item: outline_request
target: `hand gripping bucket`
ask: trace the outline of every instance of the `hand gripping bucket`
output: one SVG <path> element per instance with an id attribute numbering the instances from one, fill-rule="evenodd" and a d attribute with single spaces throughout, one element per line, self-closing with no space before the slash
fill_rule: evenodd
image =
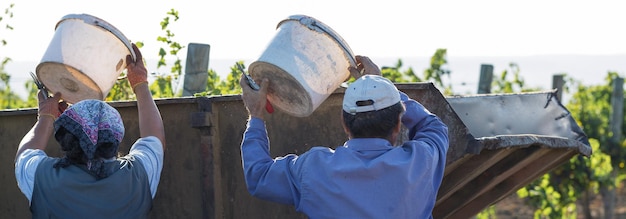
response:
<path id="1" fill-rule="evenodd" d="M 302 15 L 293 15 L 279 22 L 276 35 L 259 58 L 249 65 L 249 73 L 257 82 L 267 77 L 270 82 L 268 89 L 268 99 L 273 106 L 288 114 L 298 117 L 306 117 L 313 113 L 316 108 L 346 80 L 350 77 L 348 66 L 356 66 L 352 51 L 342 38 L 329 27 L 314 18 Z"/>
<path id="2" fill-rule="evenodd" d="M 65 16 L 56 24 L 54 36 L 41 61 L 36 68 L 36 73 L 47 89 L 53 92 L 61 92 L 64 100 L 70 103 L 74 103 L 86 99 L 95 99 L 104 100 L 120 74 L 126 67 L 126 56 L 130 54 L 134 60 L 136 56 L 129 41 L 122 33 L 109 23 L 96 17 L 86 14 L 70 14 Z"/>

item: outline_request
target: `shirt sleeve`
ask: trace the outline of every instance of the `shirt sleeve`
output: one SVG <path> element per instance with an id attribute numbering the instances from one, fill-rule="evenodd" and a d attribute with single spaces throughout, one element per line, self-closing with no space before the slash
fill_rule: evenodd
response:
<path id="1" fill-rule="evenodd" d="M 161 141 L 157 138 L 153 136 L 148 136 L 150 137 L 141 138 L 136 141 L 132 146 L 128 154 L 142 163 L 145 169 L 148 176 L 149 184 L 151 192 L 153 198 L 155 197 L 158 186 L 163 165 L 164 154 L 162 145 Z"/>
<path id="2" fill-rule="evenodd" d="M 436 147 L 445 158 L 449 146 L 448 131 L 448 127 L 434 114 L 430 112 L 422 105 L 418 102 L 410 98 L 404 93 L 400 92 L 402 102 L 404 103 L 406 110 L 402 118 L 402 123 L 409 129 L 409 137 L 413 140 L 421 141 L 426 143 L 431 146 Z"/>
<path id="3" fill-rule="evenodd" d="M 38 166 L 45 157 L 47 157 L 46 153 L 42 150 L 36 149 L 26 149 L 20 154 L 15 163 L 15 174 L 17 183 L 19 188 L 29 201 L 29 204 L 32 198 L 34 183 L 34 179 L 36 171 Z"/>
<path id="4" fill-rule="evenodd" d="M 256 118 L 251 118 L 246 129 L 241 146 L 242 159 L 245 179 L 248 191 L 254 196 L 258 198 L 279 203 L 296 205 L 299 198 L 297 182 L 292 171 L 292 169 L 298 157 L 297 155 L 292 154 L 272 159 L 269 149 L 269 142 L 263 120 Z"/>

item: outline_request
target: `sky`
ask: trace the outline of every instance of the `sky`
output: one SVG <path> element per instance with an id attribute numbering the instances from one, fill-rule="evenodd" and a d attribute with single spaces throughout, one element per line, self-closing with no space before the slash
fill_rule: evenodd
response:
<path id="1" fill-rule="evenodd" d="M 436 0 L 339 1 L 335 0 L 238 0 L 204 1 L 179 0 L 175 1 L 121 0 L 97 1 L 71 0 L 36 0 L 12 1 L 0 2 L 0 9 L 6 9 L 11 2 L 15 2 L 12 18 L 5 18 L 0 24 L 8 23 L 15 28 L 10 31 L 0 28 L 0 39 L 7 40 L 7 45 L 0 47 L 0 57 L 10 57 L 14 63 L 9 69 L 18 72 L 33 71 L 37 63 L 42 57 L 55 33 L 55 26 L 62 17 L 69 14 L 90 14 L 108 22 L 117 28 L 132 42 L 142 41 L 145 45 L 141 52 L 147 60 L 158 60 L 158 49 L 166 45 L 156 41 L 156 37 L 164 34 L 159 24 L 171 9 L 178 10 L 180 19 L 170 24 L 170 28 L 175 35 L 173 40 L 182 44 L 197 43 L 210 44 L 210 68 L 220 73 L 228 71 L 234 60 L 243 60 L 248 64 L 260 56 L 276 34 L 276 27 L 279 22 L 291 15 L 300 14 L 310 16 L 326 24 L 342 37 L 355 54 L 369 56 L 381 66 L 394 64 L 398 59 L 415 61 L 404 63 L 419 72 L 427 67 L 429 59 L 438 48 L 446 48 L 450 67 L 454 75 L 456 69 L 457 75 L 470 74 L 478 74 L 481 63 L 489 62 L 496 63 L 495 72 L 506 69 L 509 62 L 518 62 L 522 70 L 544 69 L 548 72 L 529 74 L 529 79 L 544 86 L 551 78 L 551 73 L 566 72 L 582 80 L 593 82 L 601 82 L 607 71 L 626 72 L 626 59 L 621 63 L 620 58 L 626 54 L 626 31 L 624 27 L 626 2 L 603 0 L 586 1 L 572 0 Z M 544 63 L 547 57 L 556 56 L 578 58 Z M 471 69 L 460 69 L 460 63 L 477 58 L 483 57 L 473 62 Z M 542 67 L 519 63 L 532 58 L 548 67 Z M 597 64 L 598 60 L 616 60 L 586 71 L 580 70 Z M 163 71 L 158 69 L 149 62 L 148 71 Z M 186 49 L 177 56 L 183 61 L 186 57 Z M 28 79 L 25 73 L 15 78 Z M 230 60 L 227 64 L 218 60 Z"/>

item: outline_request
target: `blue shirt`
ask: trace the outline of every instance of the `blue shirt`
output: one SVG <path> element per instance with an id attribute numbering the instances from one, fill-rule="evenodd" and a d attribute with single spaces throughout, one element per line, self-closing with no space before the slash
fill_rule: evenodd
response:
<path id="1" fill-rule="evenodd" d="M 248 191 L 254 196 L 262 199 L 295 206 L 297 211 L 305 213 L 309 218 L 432 218 L 432 212 L 444 172 L 448 141 L 448 127 L 436 116 L 428 111 L 420 104 L 401 93 L 401 98 L 406 107 L 406 111 L 402 119 L 403 124 L 409 129 L 409 136 L 412 140 L 405 142 L 400 146 L 393 146 L 387 139 L 373 138 L 361 138 L 351 139 L 335 149 L 324 147 L 314 147 L 300 156 L 293 154 L 271 159 L 269 149 L 269 143 L 264 123 L 261 119 L 251 117 L 241 147 L 244 173 Z"/>

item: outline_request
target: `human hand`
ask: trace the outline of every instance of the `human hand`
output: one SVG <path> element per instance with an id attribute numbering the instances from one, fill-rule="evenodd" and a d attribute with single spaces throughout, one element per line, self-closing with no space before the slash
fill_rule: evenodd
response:
<path id="1" fill-rule="evenodd" d="M 243 91 L 242 98 L 245 106 L 249 113 L 251 117 L 255 117 L 263 119 L 264 113 L 266 109 L 266 104 L 268 103 L 267 98 L 267 88 L 269 84 L 269 80 L 265 79 L 261 82 L 260 87 L 258 91 L 251 88 L 248 84 L 247 79 L 243 73 L 240 78 L 240 85 Z"/>
<path id="2" fill-rule="evenodd" d="M 148 82 L 147 77 L 147 71 L 144 64 L 142 55 L 140 51 L 136 45 L 132 42 L 132 47 L 136 55 L 136 59 L 134 61 L 131 56 L 132 55 L 127 55 L 126 60 L 128 73 L 127 76 L 129 82 L 134 91 L 135 87 L 139 84 Z"/>
<path id="3" fill-rule="evenodd" d="M 60 92 L 55 93 L 52 97 L 45 98 L 42 92 L 40 92 L 42 91 L 38 92 L 38 113 L 39 117 L 44 116 L 50 116 L 54 119 L 58 118 L 65 110 L 68 106 L 68 104 L 64 101 L 60 101 L 62 96 Z"/>
<path id="4" fill-rule="evenodd" d="M 352 77 L 356 79 L 360 78 L 363 75 L 381 75 L 381 72 L 379 67 L 369 59 L 370 58 L 366 56 L 362 56 L 356 55 L 355 58 L 357 66 L 355 67 L 351 66 L 350 65 L 348 69 Z"/>

